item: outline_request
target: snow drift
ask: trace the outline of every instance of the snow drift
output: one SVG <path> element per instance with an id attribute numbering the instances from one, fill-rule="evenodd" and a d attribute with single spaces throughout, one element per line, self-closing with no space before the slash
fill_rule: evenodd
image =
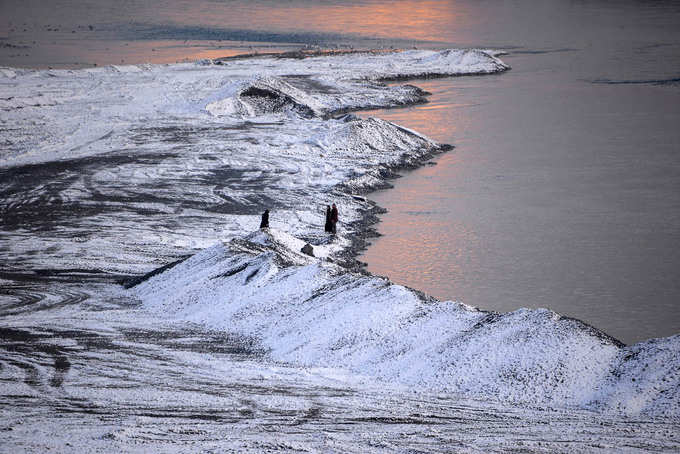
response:
<path id="1" fill-rule="evenodd" d="M 493 52 L 478 50 L 413 51 L 375 54 L 370 53 L 285 59 L 267 58 L 161 65 L 113 66 L 80 70 L 36 70 L 0 68 L 0 121 L 12 126 L 0 131 L 0 141 L 4 146 L 0 152 L 1 166 L 11 166 L 91 155 L 126 146 L 125 130 L 139 125 L 180 120 L 185 123 L 218 121 L 227 122 L 255 119 L 286 118 L 290 114 L 304 118 L 336 114 L 353 110 L 404 105 L 425 101 L 425 92 L 411 85 L 386 86 L 382 80 L 495 73 L 509 69 Z"/>
<path id="2" fill-rule="evenodd" d="M 7 269 L 91 270 L 118 275 L 142 274 L 191 254 L 190 258 L 139 280 L 128 292 L 143 301 L 146 309 L 257 339 L 274 359 L 295 364 L 339 367 L 382 380 L 418 387 L 542 406 L 568 406 L 678 416 L 680 338 L 676 336 L 627 347 L 584 323 L 544 310 L 519 310 L 502 316 L 452 302 L 439 302 L 380 278 L 357 273 L 341 266 L 369 226 L 375 207 L 357 193 L 388 185 L 386 179 L 398 168 L 416 165 L 447 148 L 403 127 L 378 119 L 360 119 L 346 112 L 356 109 L 410 104 L 424 101 L 426 94 L 412 85 L 385 85 L 383 80 L 493 73 L 509 69 L 491 50 L 443 50 L 283 59 L 268 58 L 167 65 L 116 66 L 75 71 L 0 69 L 0 175 L 0 214 L 5 221 L 0 247 L 7 251 Z M 342 208 L 342 228 L 334 241 L 317 231 L 323 220 L 322 206 L 337 201 Z M 271 232 L 242 236 L 258 225 L 262 208 L 272 208 Z M 315 259 L 298 253 L 305 241 L 314 244 Z"/>
<path id="3" fill-rule="evenodd" d="M 297 251 L 304 242 L 273 229 L 215 245 L 134 287 L 131 291 L 152 310 L 260 340 L 273 359 L 303 366 L 341 367 L 366 376 L 423 389 L 459 393 L 470 396 L 532 405 L 616 410 L 631 414 L 680 416 L 680 336 L 644 342 L 628 347 L 583 322 L 546 310 L 521 309 L 507 314 L 488 313 L 459 303 L 437 301 L 382 278 L 352 273 L 328 260 L 309 257 Z M 315 248 L 324 257 L 324 246 Z"/>

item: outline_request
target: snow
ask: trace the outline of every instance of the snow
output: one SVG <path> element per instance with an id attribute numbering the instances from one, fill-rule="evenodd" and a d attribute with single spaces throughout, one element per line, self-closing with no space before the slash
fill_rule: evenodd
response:
<path id="1" fill-rule="evenodd" d="M 378 119 L 360 119 L 344 112 L 362 108 L 405 105 L 425 100 L 425 93 L 411 85 L 384 85 L 382 81 L 424 76 L 486 74 L 509 69 L 492 50 L 447 50 L 312 57 L 303 59 L 265 58 L 165 65 L 115 66 L 77 71 L 63 70 L 40 71 L 2 68 L 0 72 L 0 173 L 0 189 L 9 213 L 22 223 L 2 231 L 0 245 L 7 254 L 9 270 L 61 270 L 83 268 L 111 275 L 142 274 L 179 259 L 179 263 L 120 295 L 140 300 L 147 315 L 251 338 L 274 360 L 298 367 L 333 369 L 329 374 L 437 393 L 537 407 L 579 409 L 678 418 L 680 336 L 625 346 L 584 323 L 548 311 L 523 309 L 507 314 L 488 313 L 456 302 L 439 302 L 382 278 L 362 274 L 338 265 L 365 227 L 361 223 L 374 206 L 357 194 L 388 185 L 387 178 L 398 168 L 420 164 L 445 148 L 412 130 Z M 335 202 L 340 206 L 341 220 L 338 236 L 330 237 L 320 231 L 326 205 Z M 263 208 L 271 209 L 269 231 L 255 231 Z M 61 230 L 40 229 L 39 217 L 48 216 Z M 40 304 L 59 306 L 60 296 L 48 294 Z M 315 258 L 300 253 L 302 245 L 312 243 Z M 69 298 L 88 298 L 79 288 Z M 111 432 L 112 437 L 125 437 L 125 430 Z"/>
<path id="2" fill-rule="evenodd" d="M 380 79 L 434 75 L 482 74 L 505 70 L 509 67 L 489 53 L 476 50 L 421 51 L 382 54 L 360 54 L 292 59 L 229 60 L 218 64 L 192 63 L 169 65 L 147 65 L 113 66 L 83 70 L 29 70 L 3 68 L 0 84 L 0 121 L 9 122 L 22 131 L 1 132 L 8 145 L 1 153 L 2 166 L 8 166 L 64 159 L 105 151 L 115 146 L 116 131 L 140 124 L 181 116 L 184 123 L 205 122 L 204 114 L 208 113 L 225 121 L 263 115 L 276 106 L 276 114 L 291 110 L 294 104 L 300 109 L 316 115 L 361 108 L 408 104 L 425 99 L 421 90 L 409 85 L 389 87 L 379 83 Z M 261 105 L 266 98 L 241 96 L 250 89 L 261 89 L 287 97 L 281 106 Z"/>
<path id="3" fill-rule="evenodd" d="M 680 336 L 661 340 L 652 340 L 627 347 L 578 320 L 566 318 L 546 309 L 536 310 L 522 309 L 506 314 L 486 312 L 453 302 L 438 302 L 381 278 L 356 274 L 325 260 L 307 257 L 295 250 L 302 243 L 274 230 L 254 233 L 248 240 L 239 239 L 213 246 L 130 290 L 148 309 L 173 317 L 259 339 L 274 360 L 307 367 L 340 367 L 362 375 L 423 390 L 443 392 L 538 407 L 544 406 L 621 412 L 630 415 L 678 416 L 680 380 Z"/>
<path id="4" fill-rule="evenodd" d="M 6 178 L 0 185 L 7 203 L 18 218 L 31 218 L 41 211 L 79 218 L 77 227 L 68 221 L 58 237 L 45 229 L 34 229 L 29 236 L 16 230 L 4 236 L 9 253 L 21 267 L 56 268 L 90 267 L 113 273 L 139 274 L 189 252 L 250 230 L 259 224 L 259 213 L 266 207 L 272 210 L 271 226 L 310 239 L 323 221 L 323 208 L 334 201 L 342 205 L 341 234 L 328 250 L 337 251 L 349 245 L 348 234 L 368 205 L 335 190 L 342 183 L 355 192 L 385 185 L 384 174 L 392 167 L 414 164 L 442 150 L 441 146 L 422 136 L 376 118 L 364 120 L 349 115 L 336 119 L 324 116 L 334 109 L 354 108 L 380 91 L 378 103 L 411 102 L 403 93 L 415 93 L 417 89 L 352 83 L 347 102 L 340 91 L 331 95 L 311 89 L 305 93 L 291 85 L 300 81 L 291 75 L 301 61 L 283 62 L 277 71 L 289 76 L 252 75 L 260 69 L 271 74 L 277 67 L 266 60 L 240 62 L 251 66 L 245 79 L 228 66 L 188 64 L 146 67 L 143 71 L 122 73 L 106 68 L 84 71 L 21 71 L 19 84 L 0 85 L 4 97 L 35 96 L 48 91 L 61 100 L 57 105 L 0 110 L 0 116 L 10 127 L 0 131 L 0 140 L 9 145 L 1 151 L 0 167 L 7 174 L 30 172 L 60 180 L 36 187 L 26 180 Z M 233 99 L 234 115 L 214 115 L 205 108 L 225 99 Z M 254 87 L 280 97 L 280 103 L 268 103 L 268 95 L 238 97 Z M 330 78 L 322 84 L 307 74 L 301 79 L 310 87 L 328 87 Z"/>

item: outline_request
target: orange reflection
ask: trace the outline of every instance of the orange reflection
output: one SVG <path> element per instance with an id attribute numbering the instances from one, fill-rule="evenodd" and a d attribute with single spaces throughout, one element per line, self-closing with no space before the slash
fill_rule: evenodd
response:
<path id="1" fill-rule="evenodd" d="M 282 44 L 272 45 L 257 43 L 223 41 L 218 44 L 204 41 L 187 41 L 181 44 L 176 41 L 105 41 L 101 40 L 85 41 L 72 40 L 68 42 L 45 43 L 30 49 L 30 53 L 15 55 L 7 59 L 8 49 L 0 49 L 0 61 L 6 61 L 12 66 L 23 67 L 46 68 L 50 67 L 72 69 L 97 65 L 120 64 L 168 63 L 208 59 L 255 53 L 283 52 L 299 48 L 299 46 Z"/>
<path id="2" fill-rule="evenodd" d="M 452 84 L 450 80 L 418 80 L 408 82 L 431 93 L 426 104 L 419 105 L 402 108 L 382 109 L 358 112 L 357 114 L 363 117 L 373 116 L 393 122 L 419 132 L 434 140 L 444 143 L 449 143 L 453 140 L 458 144 L 463 137 L 471 119 L 467 113 L 467 108 L 474 108 L 474 105 L 458 104 L 451 102 L 452 95 L 448 91 L 452 90 Z"/>
<path id="3" fill-rule="evenodd" d="M 470 23 L 472 14 L 465 6 L 442 0 L 414 1 L 362 1 L 307 2 L 298 0 L 288 2 L 256 1 L 160 0 L 156 2 L 129 0 L 124 8 L 97 0 L 79 0 L 66 9 L 43 4 L 38 0 L 8 0 L 0 3 L 0 32 L 14 45 L 20 46 L 21 52 L 12 47 L 0 49 L 0 61 L 3 65 L 43 67 L 47 66 L 74 67 L 105 64 L 136 63 L 171 63 L 183 59 L 213 58 L 258 50 L 267 51 L 285 49 L 315 40 L 314 35 L 318 33 L 320 41 L 345 46 L 357 38 L 368 38 L 365 44 L 354 44 L 363 47 L 408 47 L 428 42 L 438 45 L 453 41 L 455 36 Z M 229 40 L 241 35 L 246 39 L 268 41 L 256 43 Z M 146 32 L 159 34 L 159 40 L 145 40 Z M 186 41 L 196 40 L 196 46 Z"/>
<path id="4" fill-rule="evenodd" d="M 465 179 L 464 168 L 454 165 L 460 158 L 455 150 L 436 159 L 440 165 L 423 167 L 414 172 L 404 172 L 404 176 L 395 183 L 400 189 L 373 193 L 369 197 L 381 206 L 389 207 L 389 211 L 382 215 L 378 230 L 384 235 L 373 242 L 360 259 L 368 263 L 368 270 L 376 274 L 385 275 L 395 282 L 423 290 L 436 297 L 447 299 L 462 299 L 460 289 L 464 283 L 472 281 L 479 264 L 479 256 L 474 253 L 482 249 L 478 233 L 471 224 L 447 214 L 450 209 L 445 203 L 466 203 L 455 192 L 455 186 L 442 186 L 442 181 Z M 442 79 L 409 82 L 431 93 L 428 103 L 404 108 L 376 110 L 358 113 L 361 117 L 373 116 L 387 120 L 417 131 L 437 141 L 458 145 L 463 140 L 472 120 L 469 109 L 476 107 L 472 104 L 459 104 L 455 103 L 458 81 Z M 446 238 L 445 244 L 441 244 L 440 238 Z"/>
<path id="5" fill-rule="evenodd" d="M 444 1 L 402 1 L 400 2 L 387 2 L 352 5 L 321 5 L 310 7 L 278 7 L 272 10 L 268 19 L 274 23 L 278 17 L 283 23 L 291 24 L 291 18 L 304 28 L 327 32 L 359 34 L 368 36 L 393 37 L 408 39 L 433 41 L 443 40 L 448 30 L 455 27 L 456 21 L 460 19 L 450 2 Z"/>
<path id="6" fill-rule="evenodd" d="M 307 32 L 362 35 L 367 37 L 392 38 L 433 41 L 449 41 L 453 30 L 459 29 L 462 24 L 470 19 L 469 14 L 463 7 L 454 5 L 452 1 L 440 0 L 416 1 L 397 1 L 331 2 L 324 4 L 313 2 L 238 2 L 234 3 L 200 2 L 193 4 L 185 10 L 155 8 L 153 12 L 159 19 L 176 23 L 204 24 L 220 28 L 226 28 L 284 32 Z M 148 15 L 150 11 L 139 11 L 143 15 Z M 150 6 L 139 7 L 150 10 Z"/>

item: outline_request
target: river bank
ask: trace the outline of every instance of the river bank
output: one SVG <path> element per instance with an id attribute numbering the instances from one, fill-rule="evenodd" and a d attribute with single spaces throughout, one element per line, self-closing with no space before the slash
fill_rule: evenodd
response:
<path id="1" fill-rule="evenodd" d="M 160 446 L 169 451 L 200 442 L 212 446 L 294 449 L 298 446 L 383 449 L 396 450 L 408 444 L 444 448 L 451 437 L 427 439 L 432 419 L 416 417 L 428 395 L 455 396 L 481 402 L 476 408 L 483 412 L 497 405 L 514 407 L 531 426 L 552 411 L 570 413 L 558 426 L 562 428 L 583 411 L 593 416 L 587 426 L 569 433 L 575 442 L 600 422 L 615 420 L 626 427 L 654 426 L 654 434 L 634 438 L 639 446 L 649 443 L 670 451 L 677 445 L 677 338 L 626 347 L 587 325 L 546 310 L 496 314 L 451 302 L 438 302 L 389 281 L 346 269 L 342 257 L 365 232 L 375 206 L 359 194 L 381 186 L 403 165 L 418 165 L 444 148 L 415 131 L 381 120 L 329 115 L 341 110 L 422 102 L 424 91 L 412 86 L 387 87 L 376 81 L 411 69 L 413 75 L 495 72 L 507 69 L 491 52 L 450 50 L 407 52 L 391 56 L 360 55 L 272 61 L 265 59 L 216 65 L 209 61 L 181 65 L 109 67 L 83 71 L 33 71 L 2 68 L 3 138 L 9 145 L 2 156 L 2 251 L 8 265 L 2 275 L 3 375 L 9 401 L 2 408 L 14 446 L 50 446 L 27 436 L 38 419 L 57 447 Z M 357 396 L 373 396 L 382 383 L 396 397 L 418 392 L 415 402 L 395 409 L 371 405 L 369 415 L 355 412 Z M 320 232 L 325 204 L 339 203 L 343 225 L 333 240 Z M 345 435 L 338 411 L 349 412 L 365 437 L 359 446 Z M 116 283 L 123 277 L 139 276 L 175 261 L 179 262 L 125 291 Z M 529 446 L 556 446 L 564 431 L 538 435 Z M 264 207 L 271 208 L 270 234 L 255 232 Z M 491 444 L 509 449 L 519 443 L 502 430 Z M 261 423 L 288 435 L 279 442 L 255 428 Z M 298 253 L 305 241 L 315 245 L 316 259 Z M 410 424 L 417 428 L 415 440 L 405 441 L 400 433 Z M 620 446 L 624 439 L 602 431 L 596 436 Z M 316 421 L 328 422 L 327 438 L 319 441 Z M 236 425 L 226 441 L 219 429 L 230 421 Z M 464 414 L 443 406 L 436 415 Z M 74 430 L 59 424 L 65 411 Z M 645 420 L 630 425 L 627 414 Z M 31 419 L 34 408 L 48 416 Z M 445 432 L 457 430 L 447 422 Z"/>

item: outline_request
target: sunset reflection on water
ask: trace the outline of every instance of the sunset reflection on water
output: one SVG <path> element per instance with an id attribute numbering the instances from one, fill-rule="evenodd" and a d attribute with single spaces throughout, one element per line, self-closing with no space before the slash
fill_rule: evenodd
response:
<path id="1" fill-rule="evenodd" d="M 373 1 L 356 4 L 345 2 L 334 2 L 322 5 L 278 5 L 268 12 L 267 20 L 283 27 L 293 25 L 326 32 L 344 33 L 387 38 L 402 38 L 427 41 L 441 41 L 443 36 L 447 36 L 460 18 L 451 2 L 447 1 L 400 1 L 394 2 Z"/>
<path id="2" fill-rule="evenodd" d="M 457 299 L 462 296 L 450 292 L 458 287 L 457 283 L 478 279 L 470 273 L 476 273 L 480 266 L 478 253 L 483 248 L 478 234 L 473 225 L 446 214 L 451 211 L 451 203 L 466 203 L 464 198 L 458 198 L 454 192 L 442 193 L 441 178 L 462 180 L 467 177 L 459 172 L 463 167 L 455 165 L 460 158 L 455 150 L 437 157 L 434 161 L 439 164 L 418 169 L 417 178 L 409 177 L 408 171 L 404 178 L 399 179 L 399 191 L 381 191 L 371 194 L 370 198 L 382 206 L 390 206 L 390 211 L 382 216 L 378 229 L 383 236 L 360 257 L 369 264 L 368 270 L 377 274 L 387 275 L 395 282 L 420 289 L 427 289 L 433 296 L 445 299 Z M 415 85 L 435 94 L 427 104 L 395 109 L 361 112 L 361 117 L 376 116 L 408 127 L 442 143 L 464 143 L 471 119 L 465 115 L 466 108 L 475 106 L 449 102 L 455 98 L 455 89 L 449 81 L 413 81 Z M 442 246 L 441 239 L 446 239 L 446 244 Z"/>
<path id="3" fill-rule="evenodd" d="M 47 67 L 75 67 L 108 64 L 167 63 L 204 58 L 215 58 L 237 54 L 288 50 L 305 46 L 370 48 L 375 47 L 400 48 L 441 46 L 465 20 L 466 14 L 449 1 L 373 1 L 353 2 L 343 1 L 321 2 L 294 1 L 290 2 L 262 1 L 238 2 L 165 0 L 152 3 L 140 0 L 126 1 L 124 7 L 96 0 L 64 0 L 48 3 L 35 0 L 7 0 L 0 3 L 0 37 L 12 46 L 0 47 L 0 64 L 12 66 Z"/>

